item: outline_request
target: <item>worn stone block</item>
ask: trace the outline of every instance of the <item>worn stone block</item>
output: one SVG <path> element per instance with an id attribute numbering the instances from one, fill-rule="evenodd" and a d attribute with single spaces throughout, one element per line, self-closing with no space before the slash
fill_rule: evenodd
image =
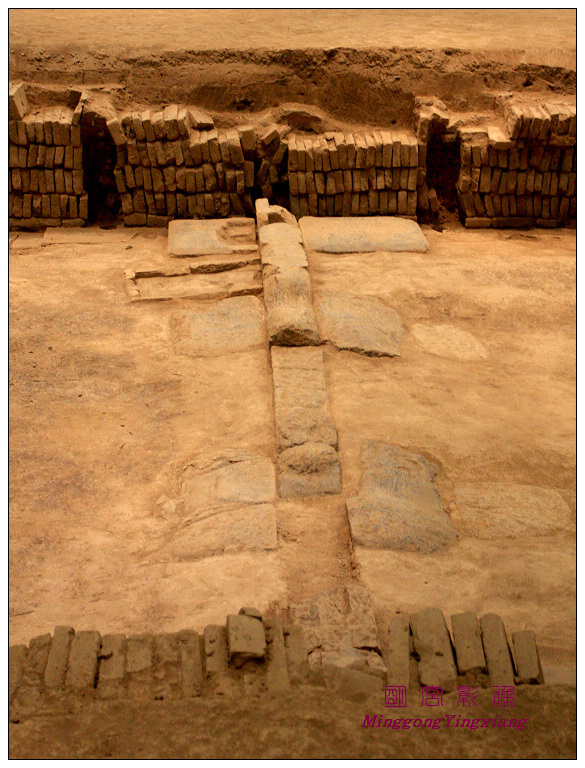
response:
<path id="1" fill-rule="evenodd" d="M 518 682 L 525 684 L 544 684 L 544 677 L 536 643 L 535 633 L 529 629 L 512 633 L 512 640 L 518 678 Z"/>
<path id="2" fill-rule="evenodd" d="M 84 631 L 76 634 L 72 639 L 65 682 L 66 687 L 81 691 L 94 689 L 98 664 L 98 657 L 101 645 L 101 638 L 99 633 L 94 631 Z"/>
<path id="3" fill-rule="evenodd" d="M 487 614 L 480 619 L 480 625 L 483 645 L 491 686 L 514 686 L 514 669 L 504 626 L 502 619 L 496 614 Z"/>
<path id="4" fill-rule="evenodd" d="M 453 653 L 450 636 L 442 612 L 437 608 L 428 608 L 411 616 L 411 623 L 415 650 L 420 657 L 419 668 L 420 682 L 422 686 L 433 686 L 440 687 L 447 692 L 453 690 L 457 683 L 457 672 L 453 658 Z"/>
<path id="5" fill-rule="evenodd" d="M 403 686 L 410 687 L 410 622 L 408 616 L 404 615 L 398 615 L 390 619 L 388 626 L 388 644 L 386 684 L 389 686 Z"/>
<path id="6" fill-rule="evenodd" d="M 457 667 L 459 673 L 466 676 L 470 684 L 477 683 L 478 676 L 487 674 L 487 668 L 481 638 L 480 626 L 476 615 L 472 612 L 453 615 L 451 618 Z"/>
<path id="7" fill-rule="evenodd" d="M 127 637 L 126 663 L 127 683 L 127 691 L 130 698 L 143 699 L 152 699 L 152 676 L 153 654 L 153 636 L 148 634 Z"/>
<path id="8" fill-rule="evenodd" d="M 125 694 L 124 678 L 126 671 L 126 637 L 121 634 L 112 634 L 103 636 L 100 654 L 99 675 L 97 690 L 98 697 L 105 699 L 122 698 Z"/>
<path id="9" fill-rule="evenodd" d="M 44 675 L 44 680 L 45 688 L 55 690 L 63 687 L 67 670 L 70 647 L 73 637 L 75 633 L 72 627 L 65 626 L 55 627 L 50 650 Z"/>
<path id="10" fill-rule="evenodd" d="M 254 617 L 230 614 L 227 618 L 226 626 L 229 660 L 237 667 L 242 666 L 247 660 L 263 660 L 266 655 L 266 641 L 263 622 Z"/>

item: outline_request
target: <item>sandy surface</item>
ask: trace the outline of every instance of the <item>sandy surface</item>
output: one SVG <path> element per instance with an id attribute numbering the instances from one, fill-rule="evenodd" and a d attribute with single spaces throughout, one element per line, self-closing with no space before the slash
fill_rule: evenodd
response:
<path id="1" fill-rule="evenodd" d="M 275 458 L 274 429 L 268 352 L 264 347 L 220 357 L 190 357 L 173 352 L 171 319 L 195 306 L 188 301 L 128 304 L 123 285 L 123 269 L 147 263 L 165 264 L 165 232 L 80 230 L 53 232 L 51 245 L 40 235 L 19 235 L 10 248 L 10 405 L 11 409 L 10 642 L 22 642 L 59 624 L 105 632 L 172 631 L 188 625 L 197 630 L 248 603 L 273 612 L 357 576 L 371 591 L 380 622 L 397 609 L 416 610 L 432 604 L 447 610 L 500 611 L 510 628 L 535 628 L 545 664 L 574 660 L 575 370 L 575 232 L 567 231 L 516 233 L 463 231 L 459 226 L 443 233 L 425 231 L 431 246 L 430 254 L 308 255 L 315 293 L 352 290 L 381 297 L 400 314 L 408 332 L 399 358 L 377 359 L 326 349 L 326 370 L 332 413 L 338 429 L 344 485 L 342 496 L 277 503 L 278 549 L 271 553 L 229 554 L 197 560 L 168 559 L 159 554 L 181 525 L 180 513 L 157 505 L 162 494 L 173 499 L 181 470 L 195 453 L 244 449 Z M 523 533 L 484 535 L 465 528 L 458 542 L 433 555 L 356 550 L 352 555 L 344 500 L 359 488 L 361 440 L 379 438 L 423 454 L 439 467 L 438 486 L 452 515 L 458 487 L 481 482 L 553 488 L 568 505 L 573 517 L 549 531 L 535 530 L 528 513 Z M 428 327 L 444 335 L 444 325 L 471 335 L 479 346 L 454 345 L 456 356 L 428 348 Z M 409 331 L 427 327 L 427 336 Z"/>
<path id="2" fill-rule="evenodd" d="M 522 51 L 526 61 L 562 65 L 576 54 L 576 11 L 569 9 L 402 9 L 398 10 L 378 9 L 361 10 L 355 9 L 234 9 L 142 10 L 138 15 L 134 10 L 76 9 L 14 9 L 9 12 L 11 45 L 47 48 L 80 45 L 92 47 L 147 48 L 151 51 L 219 49 L 335 47 L 416 47 L 427 48 L 448 47 L 472 49 L 513 49 Z"/>

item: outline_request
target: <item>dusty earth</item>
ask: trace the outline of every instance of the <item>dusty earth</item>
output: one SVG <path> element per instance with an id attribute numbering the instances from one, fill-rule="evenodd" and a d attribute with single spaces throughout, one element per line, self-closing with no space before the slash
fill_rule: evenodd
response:
<path id="1" fill-rule="evenodd" d="M 432 250 L 427 254 L 308 254 L 316 300 L 324 292 L 374 294 L 400 314 L 407 331 L 400 358 L 374 358 L 326 347 L 326 374 L 332 414 L 338 430 L 343 478 L 343 495 L 277 503 L 278 549 L 268 553 L 230 553 L 196 560 L 169 556 L 168 544 L 181 538 L 183 509 L 176 502 L 178 477 L 194 457 L 243 449 L 275 459 L 274 427 L 269 354 L 263 342 L 243 352 L 202 356 L 173 342 L 172 328 L 201 303 L 191 300 L 129 303 L 124 290 L 123 270 L 145 264 L 167 264 L 165 231 L 88 229 L 17 235 L 10 246 L 10 541 L 10 643 L 22 642 L 61 623 L 108 632 L 172 631 L 219 621 L 245 603 L 272 612 L 356 577 L 370 589 L 381 623 L 395 610 L 414 611 L 433 603 L 448 612 L 467 610 L 500 612 L 510 630 L 534 628 L 545 665 L 575 661 L 575 231 L 529 232 L 471 232 L 456 226 L 441 233 L 424 229 Z M 439 467 L 438 486 L 461 538 L 433 555 L 351 549 L 344 499 L 358 492 L 361 441 L 380 438 L 423 455 Z M 467 487 L 480 484 L 491 494 L 515 495 L 513 525 L 488 524 L 476 502 L 461 504 Z M 536 500 L 538 488 L 553 494 L 557 506 Z"/>
<path id="2" fill-rule="evenodd" d="M 340 759 L 452 758 L 574 759 L 576 752 L 576 697 L 574 688 L 526 686 L 517 691 L 514 717 L 525 720 L 524 728 L 480 728 L 475 730 L 444 726 L 448 715 L 454 724 L 459 714 L 453 696 L 447 697 L 438 717 L 443 717 L 442 727 L 421 729 L 409 723 L 406 728 L 362 727 L 366 716 L 396 719 L 396 711 L 381 707 L 378 696 L 356 703 L 341 699 L 331 691 L 317 688 L 293 691 L 277 698 L 267 696 L 244 700 L 199 699 L 191 701 L 150 702 L 96 703 L 75 714 L 42 716 L 10 726 L 10 757 L 21 759 L 112 759 L 219 759 Z M 473 716 L 492 720 L 491 692 L 482 690 Z M 433 715 L 417 702 L 398 712 L 401 720 L 429 717 Z"/>
<path id="3" fill-rule="evenodd" d="M 142 10 L 140 15 L 128 10 L 16 9 L 10 12 L 9 77 L 27 81 L 27 96 L 33 105 L 59 101 L 71 84 L 107 89 L 120 110 L 138 103 L 149 107 L 172 100 L 195 104 L 212 111 L 218 125 L 291 101 L 315 105 L 345 123 L 411 126 L 414 97 L 429 94 L 442 99 L 451 110 L 463 112 L 492 110 L 495 96 L 513 90 L 528 96 L 576 94 L 576 13 L 570 9 L 478 10 L 328 10 L 320 9 L 247 10 Z"/>

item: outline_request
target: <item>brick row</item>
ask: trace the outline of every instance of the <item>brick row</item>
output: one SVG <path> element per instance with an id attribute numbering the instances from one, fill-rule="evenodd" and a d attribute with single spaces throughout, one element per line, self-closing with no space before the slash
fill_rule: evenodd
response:
<path id="1" fill-rule="evenodd" d="M 82 170 L 66 170 L 62 168 L 52 169 L 29 169 L 13 168 L 9 173 L 9 193 L 13 192 L 26 193 L 33 192 L 83 195 L 84 191 L 83 187 L 84 179 Z"/>
<path id="2" fill-rule="evenodd" d="M 28 192 L 23 194 L 9 193 L 9 217 L 16 219 L 42 218 L 82 220 L 86 221 L 88 217 L 88 194 L 77 195 L 73 194 L 46 193 L 42 194 L 37 192 L 33 193 Z"/>
<path id="3" fill-rule="evenodd" d="M 355 133 L 329 133 L 314 137 L 290 137 L 289 142 L 289 172 L 293 171 L 324 172 L 342 170 L 378 168 L 417 168 L 419 164 L 419 146 L 416 136 L 375 130 Z"/>
<path id="4" fill-rule="evenodd" d="M 377 190 L 371 189 L 366 192 L 345 192 L 341 194 L 321 195 L 314 194 L 290 196 L 291 211 L 297 218 L 304 216 L 352 216 L 375 215 L 396 215 L 416 217 L 417 205 L 417 192 L 403 190 L 397 191 Z"/>
<path id="5" fill-rule="evenodd" d="M 207 218 L 235 216 L 242 216 L 246 210 L 253 210 L 252 197 L 248 193 L 242 197 L 236 193 L 219 192 L 189 195 L 177 192 L 156 193 L 136 188 L 133 192 L 121 195 L 122 207 L 126 226 L 142 226 L 146 225 L 155 226 L 166 225 L 168 219 L 181 218 Z"/>
<path id="6" fill-rule="evenodd" d="M 563 147 L 531 142 L 526 147 L 517 142 L 515 147 L 507 149 L 497 149 L 479 142 L 462 143 L 461 150 L 461 163 L 463 168 L 468 167 L 479 168 L 488 166 L 494 168 L 524 171 L 531 169 L 542 172 L 555 171 L 576 172 L 576 151 L 574 146 Z"/>
<path id="7" fill-rule="evenodd" d="M 324 172 L 289 172 L 288 176 L 291 195 L 328 195 L 342 194 L 346 192 L 365 192 L 372 190 L 416 191 L 418 183 L 419 168 L 379 168 L 373 167 L 369 169 L 339 170 Z"/>
<path id="8" fill-rule="evenodd" d="M 69 145 L 63 146 L 52 146 L 34 143 L 24 146 L 10 143 L 8 156 L 10 168 L 46 168 L 63 167 L 67 169 L 82 169 L 82 147 Z"/>
<path id="9" fill-rule="evenodd" d="M 9 142 L 15 145 L 24 146 L 31 144 L 37 144 L 49 146 L 81 146 L 81 132 L 80 125 L 72 124 L 73 114 L 72 110 L 65 108 L 48 108 L 47 110 L 28 114 L 24 120 L 9 120 Z"/>

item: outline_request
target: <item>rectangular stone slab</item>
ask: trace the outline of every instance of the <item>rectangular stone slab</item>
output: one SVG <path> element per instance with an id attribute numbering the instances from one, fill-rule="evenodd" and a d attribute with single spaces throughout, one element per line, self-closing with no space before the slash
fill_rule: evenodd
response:
<path id="1" fill-rule="evenodd" d="M 410 676 L 410 622 L 408 617 L 404 615 L 400 615 L 390 619 L 388 627 L 387 681 L 387 686 L 409 686 Z"/>
<path id="2" fill-rule="evenodd" d="M 480 619 L 480 625 L 485 656 L 491 685 L 496 686 L 514 686 L 514 671 L 509 647 L 503 622 L 499 616 L 494 614 L 487 614 Z"/>
<path id="3" fill-rule="evenodd" d="M 66 626 L 59 626 L 55 628 L 44 676 L 45 687 L 48 689 L 58 689 L 62 687 L 64 682 L 66 673 L 70 647 L 72 639 L 75 634 L 73 628 Z"/>
<path id="4" fill-rule="evenodd" d="M 487 671 L 486 663 L 481 639 L 480 626 L 476 616 L 472 611 L 454 615 L 451 618 L 458 671 L 462 674 Z"/>
<path id="5" fill-rule="evenodd" d="M 256 239 L 255 224 L 253 220 L 244 218 L 236 217 L 229 219 L 193 220 L 179 219 L 169 222 L 168 235 L 168 255 L 182 257 L 217 254 L 228 254 L 249 252 L 256 249 Z"/>
<path id="6" fill-rule="evenodd" d="M 336 218 L 302 217 L 299 222 L 305 247 L 315 251 L 329 253 L 362 253 L 379 251 L 396 252 L 428 252 L 430 249 L 421 229 L 415 221 L 395 217 L 377 216 L 370 216 L 366 218 Z"/>
<path id="7" fill-rule="evenodd" d="M 512 640 L 519 682 L 526 684 L 544 684 L 544 677 L 536 643 L 535 633 L 531 630 L 525 630 L 512 633 Z"/>
<path id="8" fill-rule="evenodd" d="M 440 687 L 447 691 L 453 690 L 457 682 L 457 671 L 454 662 L 451 641 L 442 611 L 437 608 L 429 608 L 411 616 L 411 623 L 415 649 L 420 658 L 419 671 L 421 686 L 433 686 Z"/>

